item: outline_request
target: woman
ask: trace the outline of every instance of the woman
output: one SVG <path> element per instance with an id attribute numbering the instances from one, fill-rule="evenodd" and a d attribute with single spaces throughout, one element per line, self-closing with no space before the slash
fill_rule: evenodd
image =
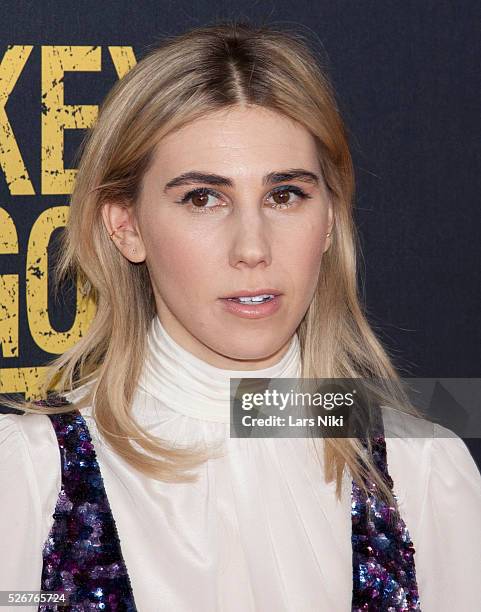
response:
<path id="1" fill-rule="evenodd" d="M 357 298 L 355 261 L 356 245 L 352 216 L 353 170 L 345 132 L 330 84 L 302 39 L 292 33 L 242 24 L 224 24 L 192 30 L 155 48 L 112 88 L 85 145 L 73 194 L 56 280 L 72 270 L 96 310 L 87 335 L 52 364 L 41 402 L 18 404 L 27 414 L 1 417 L 2 589 L 39 589 L 69 593 L 71 609 L 214 611 L 475 610 L 479 603 L 481 477 L 463 441 L 436 425 L 424 438 L 328 438 L 310 446 L 304 438 L 250 439 L 229 437 L 229 378 L 362 377 L 374 381 L 386 415 L 395 408 L 408 425 L 417 419 L 388 356 L 370 328 Z"/>

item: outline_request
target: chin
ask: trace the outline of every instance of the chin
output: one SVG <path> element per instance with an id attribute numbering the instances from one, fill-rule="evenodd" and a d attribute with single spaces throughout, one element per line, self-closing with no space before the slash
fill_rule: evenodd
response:
<path id="1" fill-rule="evenodd" d="M 229 344 L 223 346 L 219 352 L 228 358 L 235 360 L 243 360 L 247 361 L 258 360 L 263 360 L 267 359 L 279 351 L 282 347 L 284 343 L 279 344 L 279 335 L 274 333 L 267 334 L 264 338 L 257 332 L 253 332 L 252 334 L 246 333 L 239 337 L 238 336 L 225 334 Z"/>

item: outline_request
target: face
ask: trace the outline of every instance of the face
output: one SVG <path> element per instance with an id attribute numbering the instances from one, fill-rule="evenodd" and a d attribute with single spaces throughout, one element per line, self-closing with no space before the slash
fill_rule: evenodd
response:
<path id="1" fill-rule="evenodd" d="M 140 197 L 135 207 L 127 209 L 115 204 L 106 204 L 103 209 L 104 220 L 109 233 L 118 228 L 116 245 L 131 262 L 145 261 L 152 281 L 158 315 L 165 329 L 173 339 L 196 356 L 222 369 L 253 370 L 270 366 L 280 360 L 311 302 L 317 283 L 323 254 L 329 246 L 333 217 L 332 205 L 321 173 L 314 138 L 303 126 L 271 110 L 252 106 L 230 108 L 200 118 L 163 138 L 157 146 L 151 166 L 144 176 Z M 224 298 L 259 290 L 263 293 L 280 294 L 273 302 L 262 306 L 244 305 Z"/>

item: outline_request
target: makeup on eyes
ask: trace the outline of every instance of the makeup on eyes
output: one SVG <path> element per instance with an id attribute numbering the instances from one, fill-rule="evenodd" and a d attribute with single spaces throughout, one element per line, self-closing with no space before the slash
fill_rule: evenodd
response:
<path id="1" fill-rule="evenodd" d="M 181 205 L 187 204 L 194 196 L 212 196 L 223 200 L 223 195 L 210 187 L 199 187 L 188 191 L 178 200 L 174 202 Z M 311 199 L 312 196 L 299 187 L 294 185 L 281 185 L 269 191 L 267 197 L 280 193 L 291 193 L 297 196 L 302 200 Z M 192 203 L 193 208 L 198 212 L 206 210 L 213 211 L 213 209 L 218 208 L 218 206 L 197 206 Z M 272 208 L 279 209 L 283 209 L 290 208 L 296 204 L 287 202 L 285 203 L 278 203 Z"/>

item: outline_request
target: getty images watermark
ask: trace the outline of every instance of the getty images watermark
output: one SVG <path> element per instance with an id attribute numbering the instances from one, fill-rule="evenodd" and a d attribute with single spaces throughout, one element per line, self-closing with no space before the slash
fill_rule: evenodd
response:
<path id="1" fill-rule="evenodd" d="M 261 417 L 251 414 L 243 414 L 241 418 L 242 424 L 250 427 L 258 425 L 268 427 L 277 426 L 300 427 L 326 426 L 335 427 L 344 427 L 344 414 L 337 416 L 328 412 L 344 407 L 352 407 L 355 403 L 354 397 L 357 392 L 355 388 L 350 392 L 317 392 L 313 394 L 291 391 L 284 393 L 276 389 L 267 389 L 263 392 L 242 393 L 241 400 L 241 407 L 243 411 L 249 411 L 262 407 L 272 407 L 285 415 L 286 408 L 300 405 L 304 407 L 306 400 L 310 407 L 317 407 L 323 411 L 311 417 L 288 414 L 284 416 L 277 414 Z"/>
<path id="2" fill-rule="evenodd" d="M 395 401 L 389 402 L 379 391 L 389 389 L 388 381 L 358 378 L 324 378 L 320 379 L 286 378 L 275 379 L 246 377 L 242 378 L 232 378 L 230 384 L 230 437 L 358 437 L 381 432 L 386 437 L 451 437 L 455 435 L 466 438 L 481 438 L 481 379 L 452 379 L 401 378 L 403 396 L 416 411 L 412 415 L 398 409 Z"/>

